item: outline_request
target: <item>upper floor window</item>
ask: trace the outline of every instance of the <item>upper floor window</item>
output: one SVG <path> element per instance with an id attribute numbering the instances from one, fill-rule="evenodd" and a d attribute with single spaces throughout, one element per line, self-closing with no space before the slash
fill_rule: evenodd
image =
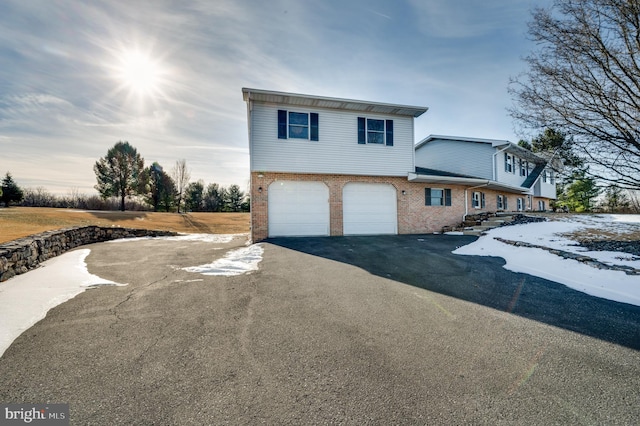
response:
<path id="1" fill-rule="evenodd" d="M 282 110 L 278 110 L 278 138 L 281 139 L 293 138 L 298 139 L 305 139 L 315 141 L 319 141 L 319 117 L 317 113 L 305 113 Z"/>
<path id="2" fill-rule="evenodd" d="M 377 144 L 389 146 L 393 146 L 393 120 L 373 119 L 372 118 L 358 117 L 358 144 Z"/>
<path id="3" fill-rule="evenodd" d="M 524 160 L 520 159 L 519 160 L 520 176 L 528 176 L 529 172 L 528 162 Z"/>
<path id="4" fill-rule="evenodd" d="M 506 153 L 505 154 L 505 172 L 511 173 L 515 173 L 514 166 L 514 156 L 510 154 Z"/>
<path id="5" fill-rule="evenodd" d="M 451 206 L 451 189 L 431 188 L 425 188 L 425 206 Z"/>

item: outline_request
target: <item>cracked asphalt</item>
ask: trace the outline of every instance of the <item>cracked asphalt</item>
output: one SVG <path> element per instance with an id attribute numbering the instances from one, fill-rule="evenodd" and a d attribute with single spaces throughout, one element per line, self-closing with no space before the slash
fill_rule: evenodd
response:
<path id="1" fill-rule="evenodd" d="M 155 239 L 90 245 L 89 272 L 129 286 L 94 288 L 51 310 L 46 317 L 19 337 L 0 359 L 0 402 L 70 403 L 71 425 L 312 424 L 635 424 L 640 414 L 640 307 L 592 298 L 555 283 L 505 270 L 500 259 L 452 255 L 450 251 L 474 237 L 416 236 L 279 239 L 263 243 L 264 257 L 257 272 L 233 277 L 204 276 L 179 269 L 207 263 L 244 244 L 242 237 L 225 244 Z"/>

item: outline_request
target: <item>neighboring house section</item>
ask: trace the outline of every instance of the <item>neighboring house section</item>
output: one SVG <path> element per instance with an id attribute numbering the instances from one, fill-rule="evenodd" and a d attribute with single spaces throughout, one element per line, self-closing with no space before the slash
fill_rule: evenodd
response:
<path id="1" fill-rule="evenodd" d="M 287 93 L 243 88 L 243 97 L 247 104 L 251 179 L 251 240 L 259 241 L 269 237 L 430 233 L 461 224 L 466 214 L 480 211 L 545 209 L 555 193 L 551 194 L 551 177 L 544 174 L 544 160 L 506 141 L 431 137 L 414 146 L 414 120 L 427 111 L 427 107 L 411 106 Z M 548 176 L 542 182 L 535 175 Z"/>
<path id="2" fill-rule="evenodd" d="M 416 173 L 408 178 L 412 182 L 461 184 L 467 186 L 465 193 L 467 214 L 482 211 L 509 211 L 546 210 L 549 206 L 550 201 L 556 198 L 554 170 L 547 168 L 547 160 L 517 145 L 505 140 L 498 140 L 432 135 L 417 143 L 415 150 Z"/>

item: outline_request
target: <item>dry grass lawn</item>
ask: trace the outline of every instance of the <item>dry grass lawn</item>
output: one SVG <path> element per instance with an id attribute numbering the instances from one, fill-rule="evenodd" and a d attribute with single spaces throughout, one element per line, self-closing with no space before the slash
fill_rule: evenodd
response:
<path id="1" fill-rule="evenodd" d="M 66 209 L 19 207 L 0 208 L 0 243 L 9 241 L 46 231 L 70 227 L 94 225 L 110 227 L 111 226 L 144 229 L 165 230 L 183 233 L 200 233 L 233 234 L 249 232 L 249 213 L 192 213 L 184 214 L 124 211 L 86 211 Z"/>

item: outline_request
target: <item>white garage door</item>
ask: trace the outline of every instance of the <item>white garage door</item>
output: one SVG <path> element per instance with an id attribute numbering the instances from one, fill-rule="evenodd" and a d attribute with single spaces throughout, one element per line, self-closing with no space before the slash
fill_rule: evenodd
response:
<path id="1" fill-rule="evenodd" d="M 268 188 L 268 233 L 270 237 L 283 236 L 329 236 L 329 220 L 330 215 L 329 204 L 329 189 L 323 182 L 275 181 Z"/>
<path id="2" fill-rule="evenodd" d="M 345 185 L 343 189 L 343 231 L 345 235 L 388 234 L 397 234 L 397 200 L 395 187 L 389 184 L 359 183 L 352 182 Z"/>

